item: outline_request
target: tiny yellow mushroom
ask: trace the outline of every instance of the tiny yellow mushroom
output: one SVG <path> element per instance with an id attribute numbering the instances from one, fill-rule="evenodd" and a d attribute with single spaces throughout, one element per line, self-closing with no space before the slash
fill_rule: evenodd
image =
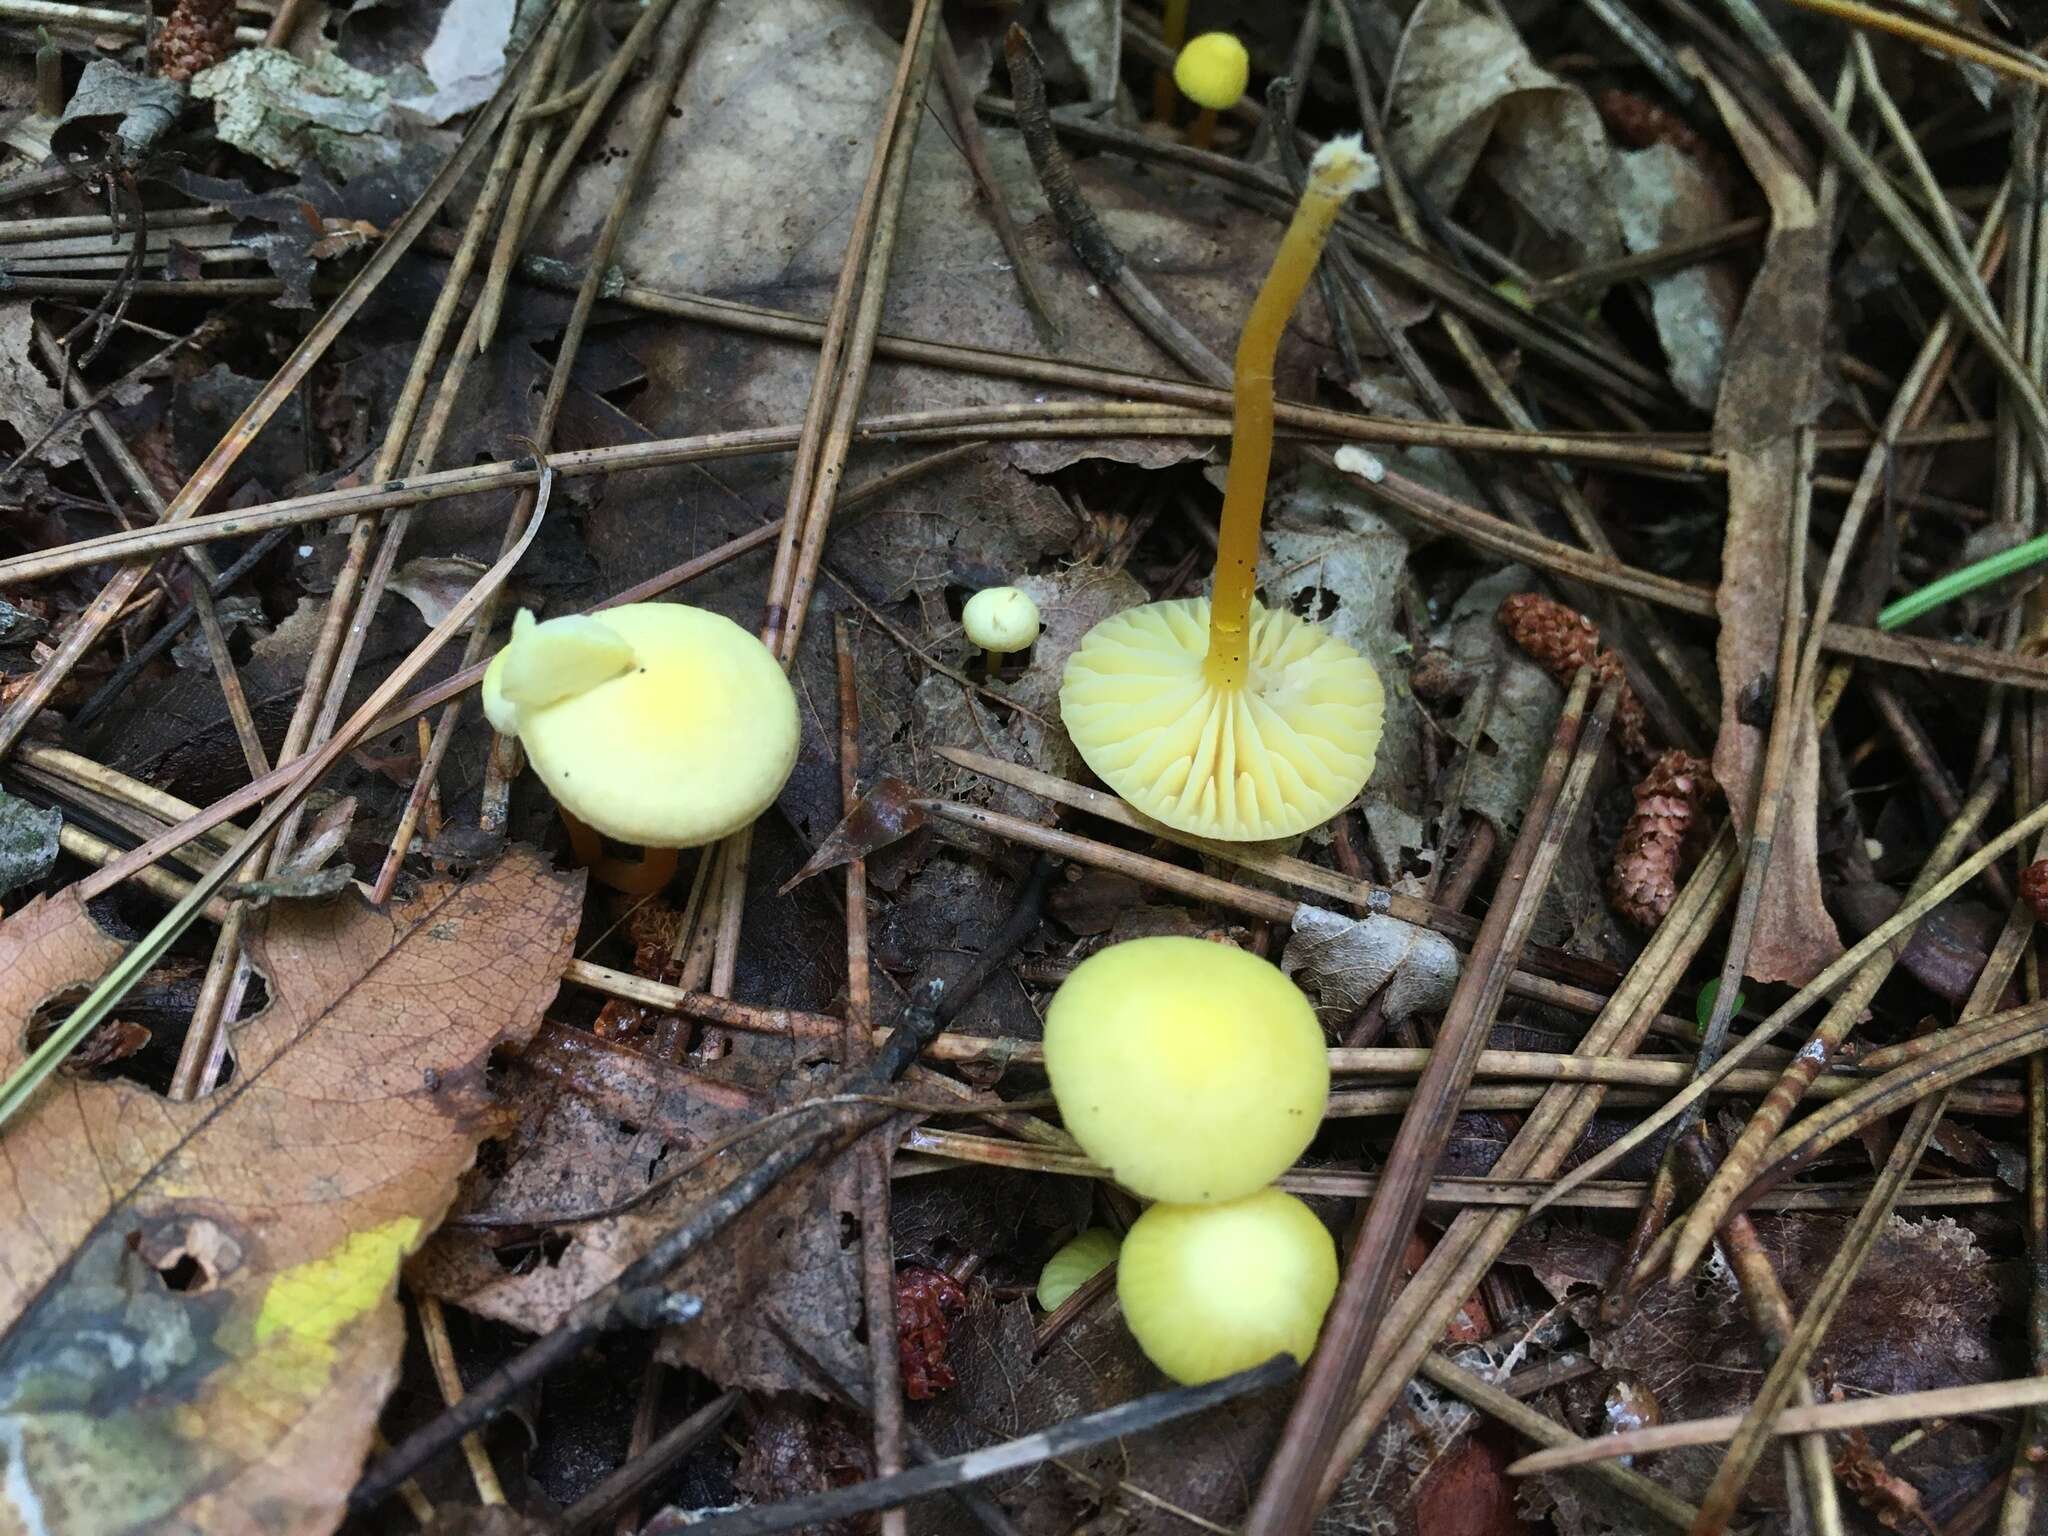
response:
<path id="1" fill-rule="evenodd" d="M 1134 808 L 1179 831 L 1224 841 L 1262 840 L 1299 833 L 1327 821 L 1352 801 L 1372 772 L 1385 703 L 1377 672 L 1353 647 L 1286 611 L 1265 609 L 1254 601 L 1261 520 L 1273 446 L 1275 361 L 1279 342 L 1347 194 L 1369 183 L 1377 168 L 1354 136 L 1329 142 L 1314 156 L 1303 196 L 1241 333 L 1235 364 L 1233 433 L 1211 597 L 1150 603 L 1113 615 L 1090 630 L 1065 666 L 1060 693 L 1062 723 L 1087 765 Z"/>
<path id="2" fill-rule="evenodd" d="M 1028 650 L 1037 639 L 1041 629 L 1040 613 L 1035 602 L 1026 592 L 1012 585 L 982 589 L 969 598 L 962 611 L 963 628 L 969 643 L 984 650 L 986 674 L 993 679 L 999 671 L 1002 657 Z"/>
<path id="3" fill-rule="evenodd" d="M 578 858 L 616 888 L 642 894 L 660 889 L 675 869 L 675 850 L 713 842 L 751 823 L 773 802 L 796 763 L 799 729 L 794 693 L 780 666 L 759 639 L 719 614 L 678 604 L 646 603 L 538 622 L 525 610 L 515 620 L 512 637 L 487 668 L 482 689 L 484 710 L 495 729 L 516 737 L 563 812 Z M 606 858 L 601 836 L 649 850 L 639 865 Z"/>
<path id="4" fill-rule="evenodd" d="M 1181 93 L 1201 109 L 1191 130 L 1191 141 L 1196 148 L 1208 149 L 1212 141 L 1218 113 L 1236 106 L 1243 96 L 1249 81 L 1249 56 L 1243 44 L 1231 33 L 1213 31 L 1194 38 L 1181 49 L 1174 64 L 1174 80 Z"/>
<path id="5" fill-rule="evenodd" d="M 1045 1066 L 1063 1121 L 1083 1149 L 1121 1185 L 1148 1199 L 1190 1204 L 1237 1199 L 1269 1183 L 1296 1160 L 1318 1132 L 1328 1096 L 1328 1061 L 1322 1029 L 1305 996 L 1276 966 L 1235 947 L 1184 936 L 1135 939 L 1103 949 L 1076 966 L 1048 1005 L 1044 1030 Z"/>
<path id="6" fill-rule="evenodd" d="M 1145 1355 L 1171 1379 L 1191 1385 L 1219 1379 L 1286 1352 L 1304 1363 L 1311 1354 L 1339 1279 L 1335 1244 L 1320 1220 L 1299 1199 L 1270 1187 L 1231 1203 L 1193 1206 L 1157 1204 L 1145 1210 L 1124 1239 L 1118 1259 L 1117 1290 L 1126 1323 Z"/>
<path id="7" fill-rule="evenodd" d="M 1046 1263 L 1041 1272 L 1036 1289 L 1037 1304 L 1047 1312 L 1055 1311 L 1091 1278 L 1116 1260 L 1121 1240 L 1116 1233 L 1104 1228 L 1094 1228 L 1083 1232 L 1062 1246 Z"/>

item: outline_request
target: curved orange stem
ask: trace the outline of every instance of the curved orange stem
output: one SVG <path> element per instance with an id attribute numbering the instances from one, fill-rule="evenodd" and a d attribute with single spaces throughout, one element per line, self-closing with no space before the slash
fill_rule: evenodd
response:
<path id="1" fill-rule="evenodd" d="M 1274 429 L 1274 370 L 1278 346 L 1288 321 L 1300 299 L 1345 197 L 1358 182 L 1360 157 L 1330 157 L 1329 147 L 1318 154 L 1299 204 L 1244 325 L 1235 355 L 1232 434 L 1212 591 L 1210 637 L 1204 672 L 1216 688 L 1242 688 L 1248 671 L 1248 628 L 1259 550 L 1259 536 L 1272 453 Z"/>
<path id="2" fill-rule="evenodd" d="M 1153 118 L 1163 124 L 1171 124 L 1176 114 L 1179 95 L 1170 64 L 1155 71 Z M 1161 39 L 1176 57 L 1186 39 L 1188 0 L 1165 0 L 1162 15 Z"/>
<path id="3" fill-rule="evenodd" d="M 604 841 L 598 832 L 558 805 L 558 811 L 567 829 L 575 862 L 589 870 L 593 879 L 622 894 L 644 896 L 656 894 L 673 878 L 678 862 L 678 849 L 643 849 L 639 860 L 618 859 L 605 852 Z"/>

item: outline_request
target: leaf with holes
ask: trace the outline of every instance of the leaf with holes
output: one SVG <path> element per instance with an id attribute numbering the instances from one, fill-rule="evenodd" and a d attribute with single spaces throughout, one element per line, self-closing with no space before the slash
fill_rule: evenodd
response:
<path id="1" fill-rule="evenodd" d="M 530 1038 L 557 986 L 581 905 L 581 879 L 556 876 L 534 852 L 515 851 L 467 884 L 443 883 L 385 911 L 355 900 L 274 907 L 249 944 L 272 1000 L 236 1033 L 234 1077 L 206 1100 L 173 1104 L 128 1081 L 52 1080 L 0 1138 L 0 1533 L 166 1530 L 281 1533 L 331 1530 L 367 1451 L 377 1413 L 397 1377 L 404 1324 L 393 1292 L 400 1262 L 441 1219 L 479 1142 L 504 1124 L 485 1073 L 494 1047 Z M 43 1004 L 104 971 L 122 952 L 69 893 L 36 901 L 0 925 L 0 1076 L 19 1060 Z"/>

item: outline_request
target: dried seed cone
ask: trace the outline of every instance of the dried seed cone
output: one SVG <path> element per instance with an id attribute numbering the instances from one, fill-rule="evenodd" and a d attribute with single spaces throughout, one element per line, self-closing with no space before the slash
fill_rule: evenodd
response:
<path id="1" fill-rule="evenodd" d="M 1498 614 L 1508 638 L 1565 686 L 1581 666 L 1591 665 L 1602 687 L 1618 685 L 1622 690 L 1614 721 L 1615 736 L 1633 757 L 1649 757 L 1645 711 L 1627 681 L 1619 654 L 1600 646 L 1598 626 L 1577 610 L 1536 593 L 1518 593 L 1504 599 Z"/>
<path id="2" fill-rule="evenodd" d="M 183 83 L 191 80 L 196 74 L 224 60 L 233 45 L 234 11 L 232 0 L 179 0 L 156 37 L 155 47 L 158 70 L 166 78 Z"/>
<path id="3" fill-rule="evenodd" d="M 2037 922 L 2048 922 L 2048 858 L 2030 863 L 2022 870 L 2020 880 L 2020 894 L 2033 913 Z"/>
<path id="4" fill-rule="evenodd" d="M 1688 843 L 1704 824 L 1704 812 L 1719 793 L 1707 761 L 1677 748 L 1662 754 L 1634 790 L 1636 806 L 1624 830 L 1609 882 L 1610 901 L 1629 921 L 1644 928 L 1657 927 L 1675 899 Z"/>

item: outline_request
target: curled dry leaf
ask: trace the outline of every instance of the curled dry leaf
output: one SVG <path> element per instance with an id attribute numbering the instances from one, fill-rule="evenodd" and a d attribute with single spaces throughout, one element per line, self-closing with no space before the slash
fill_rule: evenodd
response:
<path id="1" fill-rule="evenodd" d="M 466 885 L 438 884 L 404 907 L 275 908 L 251 937 L 251 956 L 272 992 L 269 1007 L 237 1031 L 234 1079 L 201 1102 L 173 1104 L 130 1082 L 61 1080 L 45 1088 L 0 1142 L 0 1438 L 9 1459 L 0 1494 L 0 1532 L 163 1530 L 290 1533 L 332 1530 L 368 1448 L 377 1413 L 397 1378 L 404 1322 L 393 1293 L 400 1261 L 441 1218 L 480 1140 L 502 1129 L 503 1113 L 485 1079 L 494 1048 L 529 1037 L 557 988 L 581 907 L 581 879 L 556 876 L 536 853 L 516 851 Z M 0 926 L 0 1075 L 17 1063 L 32 1014 L 48 999 L 99 976 L 122 952 L 70 893 L 35 902 Z"/>
<path id="2" fill-rule="evenodd" d="M 1305 904 L 1299 908 L 1281 962 L 1283 970 L 1309 994 L 1325 1027 L 1339 1028 L 1384 987 L 1386 1018 L 1396 1024 L 1418 1013 L 1441 1014 L 1454 990 L 1459 972 L 1458 951 L 1440 935 L 1394 917 L 1378 914 L 1357 920 Z"/>
<path id="3" fill-rule="evenodd" d="M 1610 189 L 1610 148 L 1596 108 L 1581 90 L 1539 66 L 1524 40 L 1506 18 L 1467 0 L 1440 0 L 1416 11 L 1400 52 L 1401 66 L 1388 94 L 1398 160 L 1418 169 L 1431 201 L 1448 210 L 1476 167 L 1489 176 L 1532 223 L 1563 248 L 1573 266 L 1618 256 L 1622 242 Z"/>

